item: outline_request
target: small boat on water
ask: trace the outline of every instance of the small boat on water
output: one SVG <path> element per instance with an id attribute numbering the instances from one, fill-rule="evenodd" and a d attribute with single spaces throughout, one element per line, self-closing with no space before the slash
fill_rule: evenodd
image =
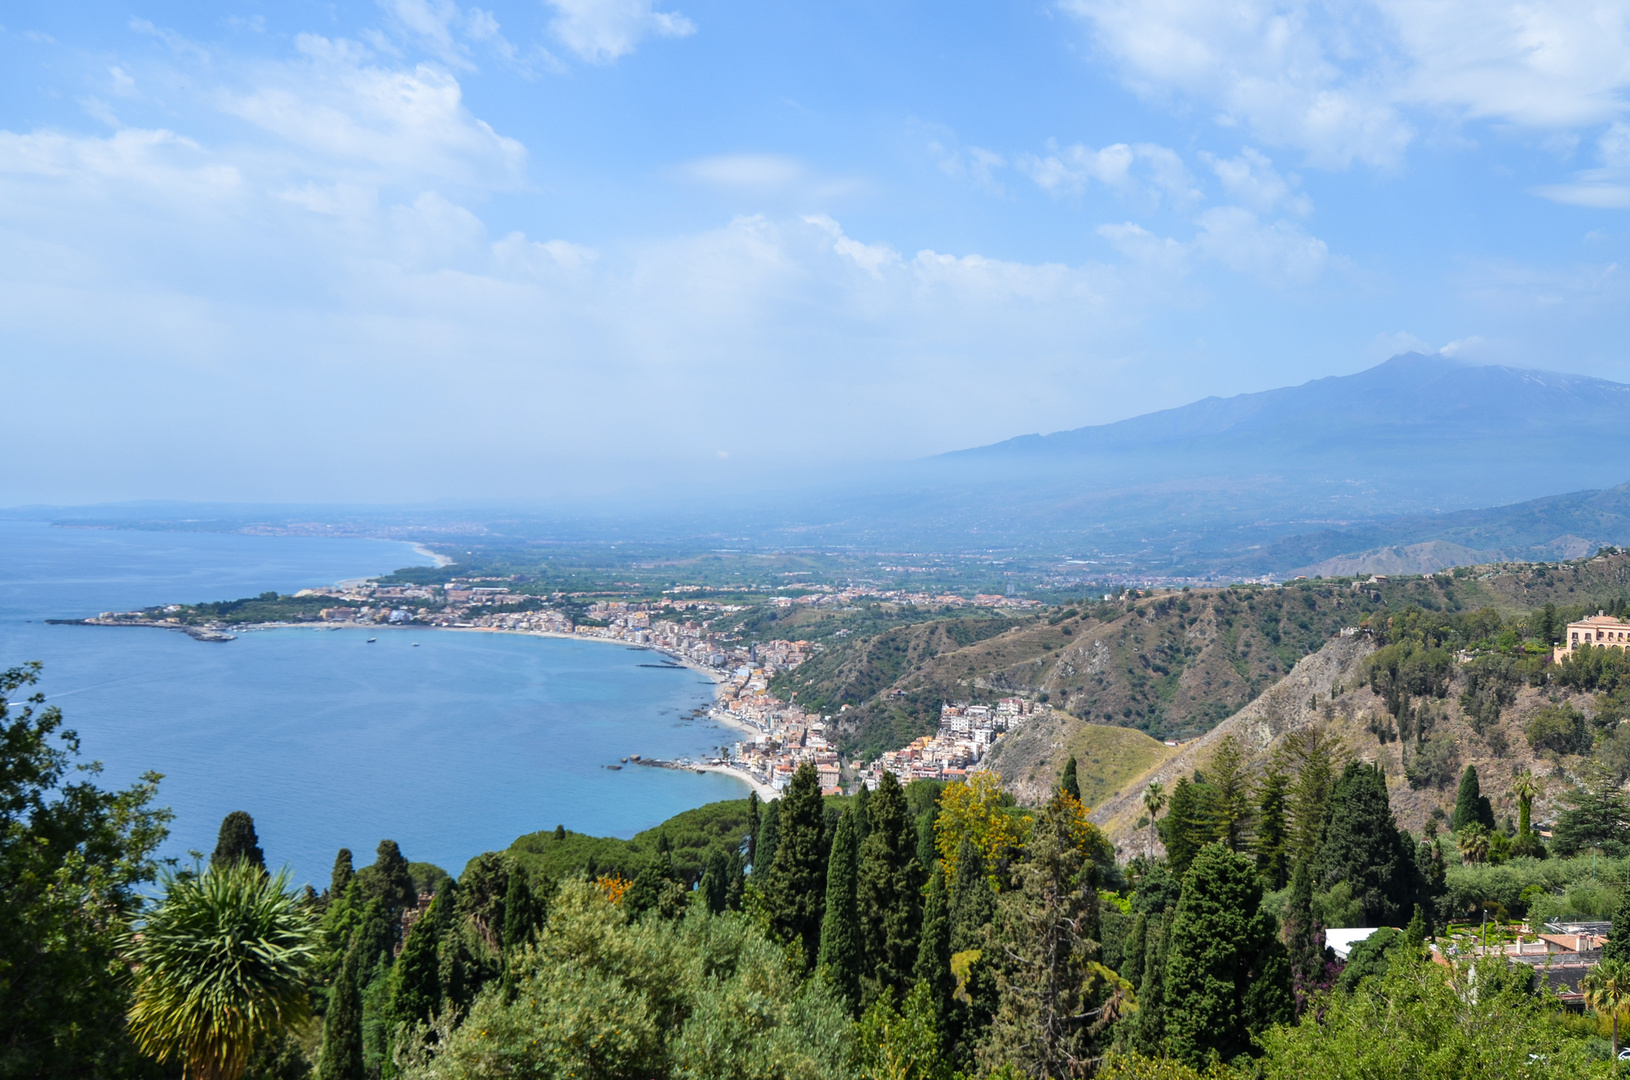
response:
<path id="1" fill-rule="evenodd" d="M 413 647 L 419 647 L 419 643 L 413 641 L 412 646 Z"/>
<path id="2" fill-rule="evenodd" d="M 370 637 L 367 641 L 367 643 L 375 643 L 377 639 Z"/>

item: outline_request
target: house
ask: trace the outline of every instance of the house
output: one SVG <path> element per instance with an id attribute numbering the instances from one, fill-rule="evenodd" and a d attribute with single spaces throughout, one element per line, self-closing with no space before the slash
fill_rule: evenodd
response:
<path id="1" fill-rule="evenodd" d="M 1584 644 L 1622 650 L 1630 647 L 1630 623 L 1599 610 L 1598 614 L 1567 625 L 1563 638 L 1563 643 L 1553 650 L 1553 659 L 1558 662 Z"/>

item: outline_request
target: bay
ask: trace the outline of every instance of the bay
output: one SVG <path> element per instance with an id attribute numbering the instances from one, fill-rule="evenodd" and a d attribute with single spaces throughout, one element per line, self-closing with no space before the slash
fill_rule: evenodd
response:
<path id="1" fill-rule="evenodd" d="M 0 668 L 38 659 L 46 664 L 40 687 L 82 738 L 84 759 L 104 762 L 103 786 L 124 786 L 148 768 L 165 774 L 158 801 L 177 812 L 164 854 L 186 860 L 188 850 L 211 851 L 221 817 L 239 808 L 253 815 L 269 865 L 290 865 L 297 879 L 322 887 L 338 847 L 351 847 L 359 866 L 370 862 L 379 839 L 394 838 L 410 860 L 433 862 L 456 874 L 473 855 L 507 846 L 517 835 L 562 824 L 577 832 L 626 837 L 696 805 L 746 795 L 744 784 L 727 776 L 635 767 L 604 769 L 630 753 L 661 758 L 706 755 L 735 736 L 692 712 L 713 700 L 712 681 L 690 669 L 647 668 L 654 654 L 604 642 L 423 629 L 278 629 L 244 633 L 230 643 L 206 643 L 164 630 L 47 625 L 44 620 L 178 601 L 215 600 L 322 585 L 426 562 L 409 544 L 371 540 L 55 528 L 39 522 L 0 521 Z"/>

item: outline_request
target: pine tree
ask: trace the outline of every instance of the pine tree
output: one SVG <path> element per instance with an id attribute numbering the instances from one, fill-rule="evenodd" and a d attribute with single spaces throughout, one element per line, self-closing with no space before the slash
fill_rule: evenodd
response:
<path id="1" fill-rule="evenodd" d="M 265 867 L 264 855 L 259 845 L 252 817 L 246 811 L 231 811 L 223 820 L 219 829 L 217 845 L 210 859 L 210 867 L 219 867 L 238 861 L 247 861 L 263 871 Z"/>
<path id="2" fill-rule="evenodd" d="M 1066 792 L 1079 801 L 1081 800 L 1079 785 L 1077 777 L 1077 758 L 1072 754 L 1066 762 L 1059 785 L 1060 789 Z"/>
<path id="3" fill-rule="evenodd" d="M 1341 748 L 1339 741 L 1330 737 L 1321 727 L 1311 727 L 1287 734 L 1276 752 L 1276 760 L 1269 768 L 1280 768 L 1295 777 L 1289 788 L 1290 827 L 1288 862 L 1316 859 L 1322 842 L 1330 795 L 1336 778 L 1336 760 Z"/>
<path id="4" fill-rule="evenodd" d="M 349 848 L 341 848 L 336 857 L 331 875 L 330 896 L 331 900 L 337 901 L 344 896 L 354 876 L 352 854 Z"/>
<path id="5" fill-rule="evenodd" d="M 443 993 L 440 983 L 439 960 L 438 953 L 440 921 L 434 900 L 430 909 L 414 923 L 405 940 L 401 952 L 392 968 L 389 1010 L 393 1023 L 415 1024 L 428 1022 L 432 1014 L 439 1009 Z"/>
<path id="6" fill-rule="evenodd" d="M 990 1070 L 1005 1064 L 1028 1076 L 1049 1077 L 1085 1074 L 1098 1054 L 1102 1035 L 1115 1015 L 1112 1004 L 1118 988 L 1112 974 L 1099 963 L 1096 869 L 1079 844 L 1076 833 L 1080 803 L 1060 793 L 1049 804 L 1032 827 L 1025 863 L 1017 870 L 1017 888 L 1001 896 L 992 935 L 1001 1002 L 980 1056 Z"/>
<path id="7" fill-rule="evenodd" d="M 1168 812 L 1160 824 L 1163 841 L 1167 850 L 1167 857 L 1174 874 L 1181 877 L 1203 845 L 1209 840 L 1214 828 L 1205 804 L 1205 794 L 1197 784 L 1188 777 L 1179 777 L 1171 793 Z"/>
<path id="8" fill-rule="evenodd" d="M 1257 870 L 1267 891 L 1276 891 L 1285 887 L 1288 876 L 1288 862 L 1286 818 L 1288 778 L 1284 770 L 1270 766 L 1263 776 L 1257 790 L 1257 822 L 1255 844 Z"/>
<path id="9" fill-rule="evenodd" d="M 934 1012 L 935 1028 L 941 1037 L 942 1049 L 949 1050 L 952 1033 L 952 998 L 955 982 L 951 969 L 951 946 L 948 895 L 942 870 L 936 861 L 929 881 L 923 909 L 923 918 L 914 972 L 916 983 L 927 986 Z"/>
<path id="10" fill-rule="evenodd" d="M 827 868 L 823 802 L 816 768 L 807 762 L 797 770 L 780 805 L 774 863 L 766 895 L 772 931 L 784 939 L 802 943 L 806 967 L 813 967 L 818 957 Z"/>
<path id="11" fill-rule="evenodd" d="M 862 940 L 857 907 L 858 839 L 856 804 L 852 804 L 841 816 L 834 835 L 828 862 L 824 912 L 818 962 L 852 1013 L 859 1012 Z"/>
<path id="12" fill-rule="evenodd" d="M 1213 838 L 1224 844 L 1230 851 L 1241 852 L 1248 849 L 1254 814 L 1250 799 L 1250 780 L 1248 762 L 1242 749 L 1231 733 L 1220 740 L 1212 755 L 1206 775 L 1213 792 L 1212 811 L 1215 821 Z"/>
<path id="13" fill-rule="evenodd" d="M 1393 926 L 1408 912 L 1418 896 L 1413 847 L 1397 830 L 1391 811 L 1384 778 L 1376 766 L 1349 761 L 1331 796 L 1324 843 L 1314 868 L 1318 886 L 1327 889 L 1344 880 L 1363 907 L 1366 926 Z"/>
<path id="14" fill-rule="evenodd" d="M 353 948 L 346 953 L 337 977 L 329 992 L 328 1007 L 324 1016 L 318 1080 L 364 1080 L 362 1033 L 362 1003 L 360 995 L 358 969 L 360 958 L 357 950 Z"/>
<path id="15" fill-rule="evenodd" d="M 1195 1068 L 1201 1067 L 1214 1052 L 1225 1063 L 1252 1051 L 1254 1037 L 1292 1016 L 1289 965 L 1272 916 L 1259 910 L 1261 886 L 1253 865 L 1216 843 L 1201 850 L 1184 879 L 1182 897 L 1173 916 L 1167 952 L 1164 991 L 1168 1043 L 1172 1056 Z"/>
<path id="16" fill-rule="evenodd" d="M 911 985 L 920 919 L 922 868 L 915 855 L 915 834 L 903 791 L 892 774 L 885 771 L 869 805 L 870 832 L 860 847 L 857 881 L 857 902 L 863 941 L 862 1000 L 867 1007 L 886 989 L 892 988 L 897 997 L 903 997 Z"/>

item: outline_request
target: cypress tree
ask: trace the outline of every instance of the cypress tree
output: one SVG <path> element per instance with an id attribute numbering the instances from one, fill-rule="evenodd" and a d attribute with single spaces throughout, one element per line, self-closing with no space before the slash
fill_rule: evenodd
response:
<path id="1" fill-rule="evenodd" d="M 346 954 L 334 983 L 330 990 L 327 1010 L 324 1016 L 318 1080 L 364 1080 L 362 1033 L 362 1005 L 358 976 L 359 954 L 353 947 Z"/>
<path id="2" fill-rule="evenodd" d="M 952 1034 L 952 998 L 955 982 L 951 969 L 951 941 L 947 891 L 942 868 L 935 862 L 926 893 L 914 974 L 917 984 L 926 984 L 934 1007 L 935 1029 L 939 1034 L 943 1051 L 950 1049 Z"/>
<path id="3" fill-rule="evenodd" d="M 1630 962 L 1630 887 L 1622 891 L 1619 902 L 1612 916 L 1611 928 L 1608 939 L 1604 947 L 1602 959 Z"/>
<path id="4" fill-rule="evenodd" d="M 1184 880 L 1182 895 L 1172 919 L 1163 988 L 1168 1043 L 1172 1056 L 1197 1069 L 1214 1053 L 1225 1063 L 1253 1051 L 1253 1039 L 1276 1023 L 1288 1021 L 1292 1016 L 1289 965 L 1272 916 L 1259 910 L 1262 889 L 1253 865 L 1218 843 L 1207 846 L 1197 855 Z"/>
<path id="5" fill-rule="evenodd" d="M 740 852 L 732 851 L 727 854 L 726 906 L 731 911 L 741 911 L 745 882 L 744 865 Z"/>
<path id="6" fill-rule="evenodd" d="M 699 888 L 709 913 L 717 915 L 725 911 L 728 905 L 729 875 L 729 866 L 726 854 L 722 849 L 716 848 L 710 851 Z"/>
<path id="7" fill-rule="evenodd" d="M 431 908 L 413 924 L 404 942 L 402 950 L 393 967 L 389 1010 L 394 1022 L 411 1025 L 427 1022 L 440 1005 L 443 993 L 440 983 L 438 948 L 440 923 L 435 901 Z"/>
<path id="8" fill-rule="evenodd" d="M 401 912 L 417 903 L 417 895 L 407 863 L 395 841 L 387 839 L 379 842 L 374 863 L 363 875 L 365 894 L 380 900 L 389 918 L 394 920 Z"/>
<path id="9" fill-rule="evenodd" d="M 1416 900 L 1414 848 L 1396 829 L 1383 776 L 1373 765 L 1350 761 L 1343 771 L 1330 800 L 1325 839 L 1315 871 L 1318 885 L 1326 890 L 1345 880 L 1363 907 L 1365 926 L 1394 926 Z"/>
<path id="10" fill-rule="evenodd" d="M 1132 985 L 1135 993 L 1139 991 L 1145 963 L 1148 938 L 1148 915 L 1139 911 L 1134 918 L 1133 927 L 1126 946 L 1121 973 Z"/>
<path id="11" fill-rule="evenodd" d="M 821 933 L 819 963 L 853 1015 L 859 1007 L 862 941 L 857 907 L 858 837 L 856 806 L 852 804 L 841 816 L 834 835 L 828 862 L 824 915 Z"/>
<path id="12" fill-rule="evenodd" d="M 1288 778 L 1284 770 L 1270 767 L 1263 775 L 1258 791 L 1255 848 L 1256 867 L 1267 891 L 1276 891 L 1285 887 L 1288 875 L 1288 863 L 1286 817 Z"/>
<path id="13" fill-rule="evenodd" d="M 1069 794 L 1079 802 L 1081 798 L 1077 775 L 1077 758 L 1072 754 L 1068 759 L 1064 767 L 1059 786 L 1061 790 Z"/>
<path id="14" fill-rule="evenodd" d="M 354 876 L 352 854 L 349 848 L 341 848 L 336 856 L 331 875 L 330 898 L 336 901 L 344 896 Z"/>
<path id="15" fill-rule="evenodd" d="M 950 890 L 950 907 L 953 953 L 980 948 L 983 943 L 984 929 L 994 918 L 997 900 L 988 880 L 981 852 L 965 839 L 959 848 L 956 875 Z"/>
<path id="16" fill-rule="evenodd" d="M 224 818 L 219 829 L 217 845 L 210 859 L 210 867 L 223 867 L 235 862 L 247 861 L 264 872 L 265 868 L 264 856 L 260 847 L 252 818 L 248 813 L 240 810 L 231 812 Z"/>
<path id="17" fill-rule="evenodd" d="M 779 799 L 763 805 L 753 867 L 755 876 L 759 881 L 760 888 L 767 892 L 773 875 L 775 854 L 778 842 L 780 809 L 784 800 Z"/>
<path id="18" fill-rule="evenodd" d="M 1143 971 L 1137 983 L 1139 1010 L 1132 1018 L 1129 1042 L 1135 1051 L 1147 1057 L 1164 1057 L 1166 1045 L 1166 1001 L 1164 991 L 1165 966 L 1170 920 L 1170 913 L 1163 912 L 1149 916 Z"/>
<path id="19" fill-rule="evenodd" d="M 750 865 L 755 863 L 755 853 L 759 831 L 761 824 L 760 801 L 756 791 L 751 791 L 748 798 L 748 808 L 747 815 L 748 832 L 746 840 L 747 846 L 747 860 Z"/>
<path id="20" fill-rule="evenodd" d="M 956 876 L 949 890 L 950 948 L 954 961 L 960 961 L 960 992 L 956 994 L 950 1022 L 954 1059 L 965 1072 L 971 1068 L 973 1049 L 987 1031 L 998 1004 L 998 992 L 993 967 L 989 960 L 986 933 L 995 915 L 997 899 L 986 874 L 981 853 L 965 839 L 959 849 Z"/>
<path id="21" fill-rule="evenodd" d="M 856 810 L 857 841 L 862 844 L 869 834 L 870 824 L 869 807 L 872 791 L 863 781 L 855 796 L 854 803 Z"/>
<path id="22" fill-rule="evenodd" d="M 921 910 L 922 870 L 916 857 L 913 823 L 907 812 L 905 794 L 892 773 L 885 772 L 868 806 L 872 828 L 860 848 L 857 893 L 857 902 L 864 945 L 862 981 L 863 1005 L 868 1006 L 887 988 L 902 998 L 911 985 Z"/>
<path id="23" fill-rule="evenodd" d="M 388 965 L 392 956 L 396 935 L 396 923 L 389 917 L 381 901 L 376 898 L 367 901 L 353 935 L 351 948 L 360 952 L 358 971 L 359 986 L 365 987 L 377 961 L 383 958 Z"/>
<path id="24" fill-rule="evenodd" d="M 802 943 L 806 968 L 814 966 L 818 956 L 827 869 L 823 802 L 816 768 L 807 762 L 797 770 L 780 805 L 774 863 L 766 897 L 772 931 L 784 939 Z"/>
<path id="25" fill-rule="evenodd" d="M 930 809 L 918 815 L 916 825 L 916 845 L 915 854 L 926 881 L 939 861 L 935 828 L 936 810 Z"/>
<path id="26" fill-rule="evenodd" d="M 1492 808 L 1488 799 L 1481 794 L 1479 776 L 1475 766 L 1469 764 L 1463 772 L 1451 821 L 1451 831 L 1458 832 L 1468 824 L 1481 824 L 1491 829 L 1495 826 Z"/>
<path id="27" fill-rule="evenodd" d="M 425 917 L 435 916 L 436 922 L 436 935 L 439 945 L 438 970 L 438 983 L 443 999 L 456 1008 L 467 1009 L 473 996 L 473 988 L 469 986 L 469 970 L 472 959 L 462 933 L 457 881 L 449 876 L 438 884 L 435 903 Z"/>
<path id="28" fill-rule="evenodd" d="M 536 900 L 525 872 L 517 868 L 509 874 L 504 903 L 504 915 L 501 942 L 503 949 L 508 952 L 523 945 L 529 940 L 541 921 L 538 917 Z"/>
<path id="29" fill-rule="evenodd" d="M 1311 909 L 1312 893 L 1312 874 L 1306 860 L 1297 862 L 1292 878 L 1291 892 L 1284 909 L 1283 939 L 1286 944 L 1294 1006 L 1299 1016 L 1316 993 L 1330 986 L 1330 963 L 1335 957 L 1325 946 L 1322 930 L 1316 923 Z"/>

